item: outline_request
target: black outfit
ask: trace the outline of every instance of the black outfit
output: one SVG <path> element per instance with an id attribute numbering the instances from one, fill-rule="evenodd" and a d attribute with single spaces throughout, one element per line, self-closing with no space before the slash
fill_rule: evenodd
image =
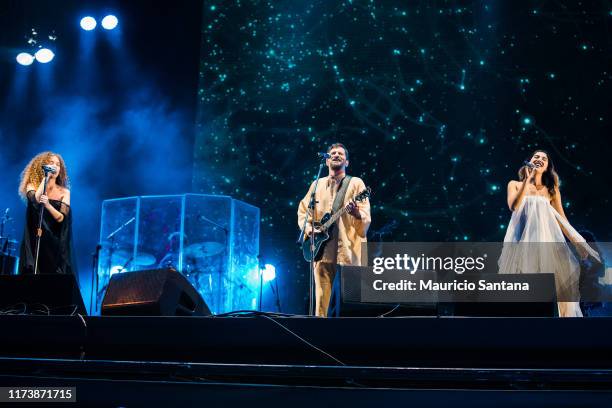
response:
<path id="1" fill-rule="evenodd" d="M 59 273 L 64 274 L 74 274 L 77 280 L 76 266 L 72 256 L 72 223 L 70 206 L 60 200 L 49 200 L 50 204 L 64 215 L 63 222 L 57 222 L 47 209 L 43 210 L 42 234 L 38 262 L 38 273 L 45 274 Z M 34 190 L 27 192 L 26 224 L 20 250 L 19 273 L 24 274 L 34 274 L 36 248 L 36 233 L 39 221 L 39 213 L 41 204 L 36 201 Z"/>

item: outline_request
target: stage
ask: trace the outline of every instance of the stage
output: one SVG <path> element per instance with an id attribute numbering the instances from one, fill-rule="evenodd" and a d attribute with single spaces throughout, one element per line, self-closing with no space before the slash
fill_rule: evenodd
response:
<path id="1" fill-rule="evenodd" d="M 612 320 L 608 318 L 561 319 L 543 318 L 446 318 L 442 317 L 376 318 L 320 318 L 259 315 L 244 317 L 92 317 L 68 316 L 1 316 L 0 375 L 4 386 L 77 386 L 77 401 L 89 405 L 177 405 L 254 403 L 258 406 L 282 400 L 293 405 L 304 406 L 319 400 L 330 404 L 364 406 L 392 401 L 413 402 L 423 406 L 438 406 L 454 398 L 456 406 L 489 406 L 493 399 L 498 406 L 528 405 L 533 406 L 607 406 L 612 397 L 612 339 L 604 335 Z"/>

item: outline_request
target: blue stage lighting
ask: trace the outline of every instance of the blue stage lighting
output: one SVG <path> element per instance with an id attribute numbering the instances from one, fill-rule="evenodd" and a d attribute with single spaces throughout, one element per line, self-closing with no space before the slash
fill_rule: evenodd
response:
<path id="1" fill-rule="evenodd" d="M 32 64 L 34 60 L 34 58 L 31 54 L 24 52 L 17 54 L 16 60 L 20 65 L 27 66 Z"/>
<path id="2" fill-rule="evenodd" d="M 43 63 L 47 63 L 54 59 L 55 54 L 49 49 L 47 48 L 41 48 L 35 53 L 35 57 L 38 62 Z"/>
<path id="3" fill-rule="evenodd" d="M 103 18 L 101 24 L 103 28 L 107 30 L 111 30 L 115 28 L 118 24 L 118 20 L 116 16 L 112 15 L 107 15 L 107 16 Z"/>
<path id="4" fill-rule="evenodd" d="M 111 276 L 117 273 L 121 273 L 124 272 L 124 269 L 122 265 L 115 265 L 111 267 L 109 275 L 111 275 Z"/>
<path id="5" fill-rule="evenodd" d="M 275 266 L 270 264 L 265 264 L 265 266 L 263 270 L 262 269 L 262 274 L 264 282 L 268 282 L 274 280 L 276 276 L 276 273 Z"/>
<path id="6" fill-rule="evenodd" d="M 93 17 L 89 16 L 85 16 L 87 17 L 83 17 L 80 21 L 80 25 L 83 30 L 88 31 L 94 30 L 97 24 L 96 21 Z"/>

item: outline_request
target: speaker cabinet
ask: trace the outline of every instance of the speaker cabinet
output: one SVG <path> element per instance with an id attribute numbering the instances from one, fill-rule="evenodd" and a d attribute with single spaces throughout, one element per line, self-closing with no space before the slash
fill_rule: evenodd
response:
<path id="1" fill-rule="evenodd" d="M 361 276 L 365 273 L 371 273 L 370 268 L 359 266 L 342 266 L 337 268 L 332 287 L 332 293 L 328 310 L 328 317 L 388 317 L 411 316 L 436 316 L 437 312 L 437 303 L 432 303 L 418 302 L 398 304 L 388 303 L 361 303 Z"/>
<path id="2" fill-rule="evenodd" d="M 70 315 L 78 313 L 82 315 L 87 314 L 76 279 L 72 274 L 24 274 L 20 275 L 0 275 L 0 309 L 6 313 L 17 314 L 29 314 Z"/>
<path id="3" fill-rule="evenodd" d="M 111 278 L 102 303 L 102 315 L 143 316 L 204 316 L 212 314 L 200 295 L 184 276 L 173 269 L 156 269 L 114 274 Z"/>

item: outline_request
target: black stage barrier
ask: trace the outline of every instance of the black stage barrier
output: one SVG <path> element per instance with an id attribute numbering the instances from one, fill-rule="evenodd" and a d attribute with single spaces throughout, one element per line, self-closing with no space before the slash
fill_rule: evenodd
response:
<path id="1" fill-rule="evenodd" d="M 422 317 L 406 318 L 328 318 L 257 316 L 253 317 L 85 317 L 82 322 L 80 317 L 0 316 L 0 356 L 5 355 L 28 357 L 27 348 L 20 344 L 32 344 L 30 350 L 37 351 L 36 342 L 49 353 L 61 354 L 69 350 L 76 354 L 82 352 L 85 359 L 264 364 L 297 364 L 338 365 L 336 361 L 320 349 L 349 365 L 445 367 L 548 368 L 612 368 L 612 338 L 606 334 L 612 318 L 471 318 Z M 54 337 L 67 339 L 74 347 L 55 341 Z M 86 328 L 85 337 L 80 333 L 80 327 Z"/>
<path id="2" fill-rule="evenodd" d="M 312 406 L 315 401 L 353 406 L 389 405 L 402 402 L 428 406 L 485 407 L 496 401 L 495 406 L 573 407 L 577 406 L 606 407 L 612 396 L 612 340 L 606 333 L 612 318 L 555 319 L 549 318 L 454 318 L 422 317 L 400 318 L 340 318 L 282 317 L 267 315 L 251 317 L 148 317 L 0 316 L 0 386 L 77 386 L 77 402 L 89 406 L 150 406 L 169 405 L 192 406 L 247 403 L 256 404 L 279 402 L 296 406 Z"/>
<path id="3" fill-rule="evenodd" d="M 288 406 L 294 407 L 391 407 L 395 406 L 489 408 L 540 407 L 545 408 L 608 407 L 612 396 L 610 389 L 610 372 L 596 371 L 564 372 L 560 371 L 514 370 L 427 369 L 415 368 L 329 367 L 295 366 L 210 365 L 165 363 L 68 361 L 8 361 L 0 358 L 0 385 L 16 387 L 31 386 L 60 387 L 75 387 L 77 406 L 123 406 L 238 407 L 242 406 L 265 407 Z M 21 374 L 8 376 L 7 371 Z"/>

